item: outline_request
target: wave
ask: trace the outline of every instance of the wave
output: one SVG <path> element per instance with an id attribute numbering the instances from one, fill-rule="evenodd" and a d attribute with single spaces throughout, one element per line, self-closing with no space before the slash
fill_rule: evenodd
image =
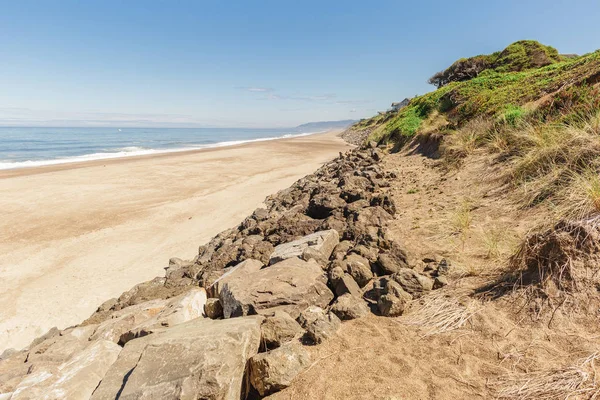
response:
<path id="1" fill-rule="evenodd" d="M 301 137 L 326 132 L 320 131 L 318 132 L 311 132 L 295 134 L 286 134 L 281 136 L 242 140 L 219 142 L 210 144 L 196 145 L 190 145 L 185 147 L 166 149 L 155 149 L 132 146 L 125 147 L 105 152 L 94 153 L 48 160 L 33 160 L 9 162 L 0 162 L 0 170 L 4 170 L 45 166 L 109 159 L 125 158 L 129 157 L 138 156 L 180 152 L 232 146 L 248 143 L 268 141 L 296 137 Z"/>

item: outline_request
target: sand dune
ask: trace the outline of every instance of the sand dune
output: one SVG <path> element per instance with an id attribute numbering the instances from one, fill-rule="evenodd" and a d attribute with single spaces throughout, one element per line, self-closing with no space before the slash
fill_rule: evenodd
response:
<path id="1" fill-rule="evenodd" d="M 192 258 L 201 244 L 220 231 L 236 224 L 262 203 L 266 196 L 286 187 L 349 147 L 333 132 L 305 137 L 247 144 L 233 147 L 164 155 L 0 172 L 0 207 L 3 216 L 0 220 L 0 351 L 9 347 L 21 348 L 53 326 L 63 328 L 85 319 L 102 302 L 121 293 L 138 283 L 163 274 L 170 257 Z"/>

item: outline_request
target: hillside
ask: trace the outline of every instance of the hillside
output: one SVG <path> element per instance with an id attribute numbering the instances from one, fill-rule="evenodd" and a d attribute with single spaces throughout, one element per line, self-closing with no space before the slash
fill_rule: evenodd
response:
<path id="1" fill-rule="evenodd" d="M 150 398 L 253 399 L 593 399 L 600 395 L 600 379 L 596 373 L 600 335 L 598 324 L 600 235 L 600 51 L 577 57 L 562 57 L 555 49 L 532 41 L 520 41 L 494 54 L 462 59 L 430 79 L 437 89 L 411 100 L 404 108 L 357 122 L 345 134 L 362 135 L 363 145 L 341 155 L 285 190 L 268 197 L 263 208 L 201 246 L 195 260 L 172 259 L 164 274 L 100 305 L 97 312 L 77 327 L 52 331 L 21 351 L 7 352 L 0 357 L 0 399 L 59 398 L 126 399 Z"/>

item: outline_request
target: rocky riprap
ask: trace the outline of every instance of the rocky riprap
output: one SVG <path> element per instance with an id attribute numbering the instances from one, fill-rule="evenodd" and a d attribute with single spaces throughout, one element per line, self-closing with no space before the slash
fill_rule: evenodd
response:
<path id="1" fill-rule="evenodd" d="M 186 398 L 221 399 L 260 398 L 288 387 L 297 375 L 310 366 L 310 355 L 305 346 L 314 345 L 333 338 L 343 321 L 362 317 L 371 313 L 393 317 L 402 314 L 413 299 L 446 284 L 446 263 L 420 272 L 414 269 L 403 246 L 391 237 L 388 227 L 396 212 L 396 206 L 387 192 L 396 175 L 381 168 L 384 151 L 371 145 L 344 153 L 289 188 L 265 199 L 266 207 L 257 209 L 238 226 L 221 233 L 201 248 L 193 261 L 171 260 L 164 276 L 138 285 L 118 298 L 107 301 L 87 320 L 79 326 L 61 331 L 54 329 L 22 351 L 3 353 L 0 362 L 0 399 L 126 399 L 149 398 L 173 399 Z"/>

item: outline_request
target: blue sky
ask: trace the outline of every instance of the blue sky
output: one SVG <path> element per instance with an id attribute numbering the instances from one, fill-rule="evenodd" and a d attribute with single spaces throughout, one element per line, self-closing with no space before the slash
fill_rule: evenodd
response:
<path id="1" fill-rule="evenodd" d="M 395 101 L 434 89 L 425 80 L 458 58 L 499 50 L 518 39 L 535 39 L 554 46 L 561 52 L 582 54 L 600 48 L 600 4 L 599 0 L 441 1 L 426 0 L 404 1 L 133 1 L 21 1 L 0 1 L 0 125 L 206 126 L 278 127 L 296 125 L 307 121 L 367 118 Z"/>

